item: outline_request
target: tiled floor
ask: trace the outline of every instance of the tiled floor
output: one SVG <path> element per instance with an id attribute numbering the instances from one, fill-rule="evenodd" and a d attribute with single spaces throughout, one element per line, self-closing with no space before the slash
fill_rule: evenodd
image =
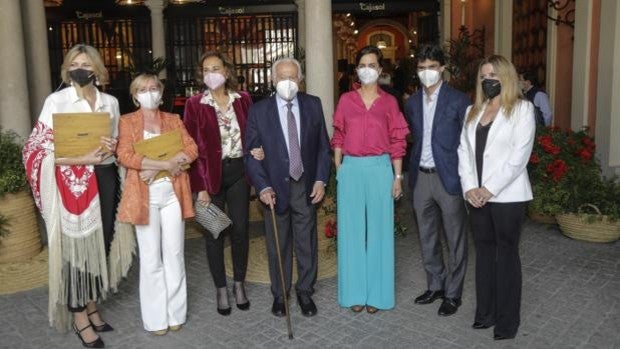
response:
<path id="1" fill-rule="evenodd" d="M 492 329 L 475 331 L 471 328 L 475 307 L 473 246 L 470 241 L 470 254 L 462 305 L 457 314 L 448 318 L 436 316 L 439 302 L 431 305 L 414 305 L 413 299 L 425 290 L 425 279 L 410 204 L 402 201 L 399 208 L 400 215 L 409 227 L 409 234 L 396 240 L 396 276 L 397 304 L 396 309 L 371 315 L 365 313 L 355 314 L 339 307 L 336 301 L 337 278 L 317 281 L 315 298 L 319 311 L 317 316 L 308 319 L 301 315 L 294 299 L 291 308 L 295 339 L 290 341 L 287 336 L 285 319 L 271 316 L 270 309 L 272 300 L 268 285 L 250 283 L 247 288 L 252 304 L 248 313 L 233 308 L 232 316 L 222 317 L 215 312 L 214 289 L 207 267 L 203 239 L 188 240 L 186 246 L 189 304 L 188 322 L 181 331 L 157 338 L 143 331 L 140 317 L 138 295 L 138 268 L 134 266 L 127 281 L 123 283 L 119 293 L 109 298 L 101 307 L 104 316 L 117 330 L 101 335 L 109 348 L 322 348 L 620 348 L 620 244 L 593 244 L 567 239 L 555 228 L 527 221 L 523 232 L 521 246 L 523 281 L 522 324 L 515 340 L 496 342 L 492 339 Z M 49 327 L 47 320 L 47 288 L 43 288 L 6 296 L 0 296 L 0 348 L 77 348 L 81 345 L 73 333 L 62 334 Z M 253 234 L 260 234 L 260 223 L 252 224 Z"/>

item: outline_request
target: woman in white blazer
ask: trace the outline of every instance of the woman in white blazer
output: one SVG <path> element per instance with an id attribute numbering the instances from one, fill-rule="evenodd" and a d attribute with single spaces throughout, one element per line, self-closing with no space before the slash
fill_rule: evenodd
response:
<path id="1" fill-rule="evenodd" d="M 476 292 L 477 302 L 474 329 L 482 329 L 494 326 L 494 340 L 514 338 L 519 328 L 522 279 L 519 252 L 519 239 L 527 202 L 533 198 L 526 166 L 532 150 L 535 132 L 534 108 L 531 103 L 521 98 L 516 71 L 512 63 L 502 56 L 493 55 L 487 58 L 480 64 L 474 105 L 468 108 L 458 151 L 459 161 L 459 172 L 464 195 L 469 207 L 470 223 L 476 250 Z"/>

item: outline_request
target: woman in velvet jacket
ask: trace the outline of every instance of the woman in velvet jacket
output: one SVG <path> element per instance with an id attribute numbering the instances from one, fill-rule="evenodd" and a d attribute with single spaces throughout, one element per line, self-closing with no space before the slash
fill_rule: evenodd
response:
<path id="1" fill-rule="evenodd" d="M 214 204 L 222 210 L 226 210 L 233 224 L 216 239 L 207 231 L 205 235 L 207 259 L 214 283 L 217 289 L 217 312 L 222 315 L 229 315 L 231 311 L 228 298 L 224 260 L 224 238 L 230 234 L 233 265 L 234 283 L 233 292 L 237 308 L 241 310 L 249 310 L 250 303 L 246 295 L 244 284 L 246 274 L 248 254 L 248 235 L 249 185 L 246 179 L 243 159 L 245 130 L 248 111 L 252 103 L 249 93 L 235 91 L 236 81 L 233 75 L 235 67 L 220 53 L 215 51 L 205 52 L 199 61 L 198 76 L 206 86 L 205 91 L 188 99 L 185 106 L 184 121 L 186 128 L 197 144 L 199 156 L 189 171 L 192 191 L 198 193 L 197 204 L 202 205 Z"/>

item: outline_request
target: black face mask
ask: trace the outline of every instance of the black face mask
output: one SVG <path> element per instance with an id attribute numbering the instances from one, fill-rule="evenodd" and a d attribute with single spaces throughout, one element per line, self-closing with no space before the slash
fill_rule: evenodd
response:
<path id="1" fill-rule="evenodd" d="M 501 84 L 499 80 L 488 79 L 484 79 L 482 82 L 482 89 L 486 98 L 491 99 L 499 95 L 501 91 Z"/>
<path id="2" fill-rule="evenodd" d="M 79 85 L 79 86 L 83 87 L 90 83 L 96 79 L 95 73 L 92 71 L 79 68 L 79 69 L 72 70 L 68 72 L 71 79 L 73 81 Z"/>

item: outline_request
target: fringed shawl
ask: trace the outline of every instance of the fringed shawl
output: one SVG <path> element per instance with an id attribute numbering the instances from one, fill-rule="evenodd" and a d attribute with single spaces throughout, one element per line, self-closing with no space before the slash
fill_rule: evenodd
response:
<path id="1" fill-rule="evenodd" d="M 127 275 L 135 248 L 135 239 L 131 225 L 116 222 L 114 239 L 111 246 L 110 261 L 106 261 L 97 182 L 93 166 L 55 166 L 54 159 L 51 115 L 42 115 L 35 126 L 23 150 L 23 159 L 27 175 L 36 203 L 45 221 L 48 236 L 49 252 L 49 302 L 48 307 L 50 324 L 62 331 L 70 329 L 70 318 L 67 306 L 78 307 L 97 300 L 96 288 L 100 289 L 100 296 L 104 299 L 109 289 L 116 290 L 120 279 Z M 125 172 L 120 170 L 122 180 Z"/>

